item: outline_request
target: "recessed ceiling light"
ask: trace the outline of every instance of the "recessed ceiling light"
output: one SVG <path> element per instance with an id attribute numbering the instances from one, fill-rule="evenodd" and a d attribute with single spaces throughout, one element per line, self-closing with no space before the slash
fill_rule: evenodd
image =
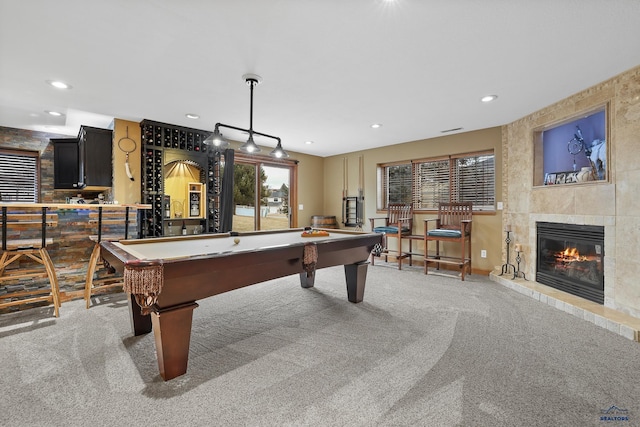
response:
<path id="1" fill-rule="evenodd" d="M 63 114 L 59 112 L 55 111 L 51 111 L 45 110 L 45 114 L 46 113 L 53 116 L 62 116 Z"/>
<path id="2" fill-rule="evenodd" d="M 61 81 L 51 80 L 47 80 L 46 83 L 50 85 L 59 89 L 70 89 L 73 88 L 69 85 Z"/>
<path id="3" fill-rule="evenodd" d="M 371 128 L 376 129 L 380 128 L 381 126 L 382 128 L 382 124 L 376 123 L 374 124 L 373 125 L 372 123 Z"/>
<path id="4" fill-rule="evenodd" d="M 314 141 L 308 140 L 309 141 L 305 141 L 306 146 L 307 145 L 310 145 L 314 143 Z"/>
<path id="5" fill-rule="evenodd" d="M 487 95 L 481 98 L 481 100 L 482 102 L 487 103 L 495 100 L 499 96 L 495 95 Z"/>
<path id="6" fill-rule="evenodd" d="M 190 119 L 199 119 L 200 116 L 196 114 L 191 113 L 187 113 L 185 116 Z"/>

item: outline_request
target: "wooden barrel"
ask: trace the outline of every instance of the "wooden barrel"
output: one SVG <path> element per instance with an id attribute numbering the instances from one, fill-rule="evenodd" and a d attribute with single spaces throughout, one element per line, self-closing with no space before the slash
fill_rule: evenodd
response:
<path id="1" fill-rule="evenodd" d="M 311 217 L 311 228 L 318 228 L 339 229 L 337 221 L 335 216 L 327 216 L 315 215 Z"/>

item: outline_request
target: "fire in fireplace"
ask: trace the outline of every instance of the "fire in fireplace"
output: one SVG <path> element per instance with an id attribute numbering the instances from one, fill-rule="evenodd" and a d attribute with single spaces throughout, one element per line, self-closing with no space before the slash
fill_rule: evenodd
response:
<path id="1" fill-rule="evenodd" d="M 598 226 L 537 222 L 537 260 L 536 281 L 601 304 L 604 304 L 604 227 Z"/>

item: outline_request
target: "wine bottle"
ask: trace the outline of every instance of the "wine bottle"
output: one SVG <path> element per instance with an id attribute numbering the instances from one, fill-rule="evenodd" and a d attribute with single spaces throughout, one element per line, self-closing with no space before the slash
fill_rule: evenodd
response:
<path id="1" fill-rule="evenodd" d="M 182 227 L 181 232 L 182 230 L 182 235 L 187 235 L 187 230 L 186 225 L 184 220 L 182 223 Z"/>

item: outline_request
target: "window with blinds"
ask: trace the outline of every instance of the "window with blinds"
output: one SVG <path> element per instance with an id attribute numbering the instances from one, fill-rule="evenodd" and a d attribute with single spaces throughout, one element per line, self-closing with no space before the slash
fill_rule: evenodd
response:
<path id="1" fill-rule="evenodd" d="M 433 210 L 438 208 L 439 203 L 444 202 L 448 202 L 450 198 L 450 161 L 447 159 L 434 161 L 418 162 L 414 163 L 415 186 L 414 189 L 414 210 Z"/>
<path id="2" fill-rule="evenodd" d="M 0 195 L 3 201 L 38 202 L 39 190 L 39 152 L 12 150 L 0 150 Z"/>
<path id="3" fill-rule="evenodd" d="M 411 163 L 407 164 L 402 164 L 390 165 L 382 169 L 383 173 L 382 181 L 384 200 L 383 205 L 385 209 L 390 203 L 404 203 L 409 204 L 412 200 L 412 176 Z"/>
<path id="4" fill-rule="evenodd" d="M 489 155 L 480 155 L 453 159 L 452 178 L 452 182 L 456 182 L 452 187 L 452 201 L 457 202 L 472 202 L 475 210 L 493 210 L 495 203 L 495 169 L 494 154 Z"/>
<path id="5" fill-rule="evenodd" d="M 415 211 L 437 210 L 439 203 L 446 202 L 472 202 L 475 211 L 493 210 L 495 203 L 495 157 L 492 151 L 444 158 L 415 160 L 404 164 L 383 164 L 378 166 L 379 180 L 379 198 L 378 209 L 385 209 L 389 203 L 412 203 Z"/>

